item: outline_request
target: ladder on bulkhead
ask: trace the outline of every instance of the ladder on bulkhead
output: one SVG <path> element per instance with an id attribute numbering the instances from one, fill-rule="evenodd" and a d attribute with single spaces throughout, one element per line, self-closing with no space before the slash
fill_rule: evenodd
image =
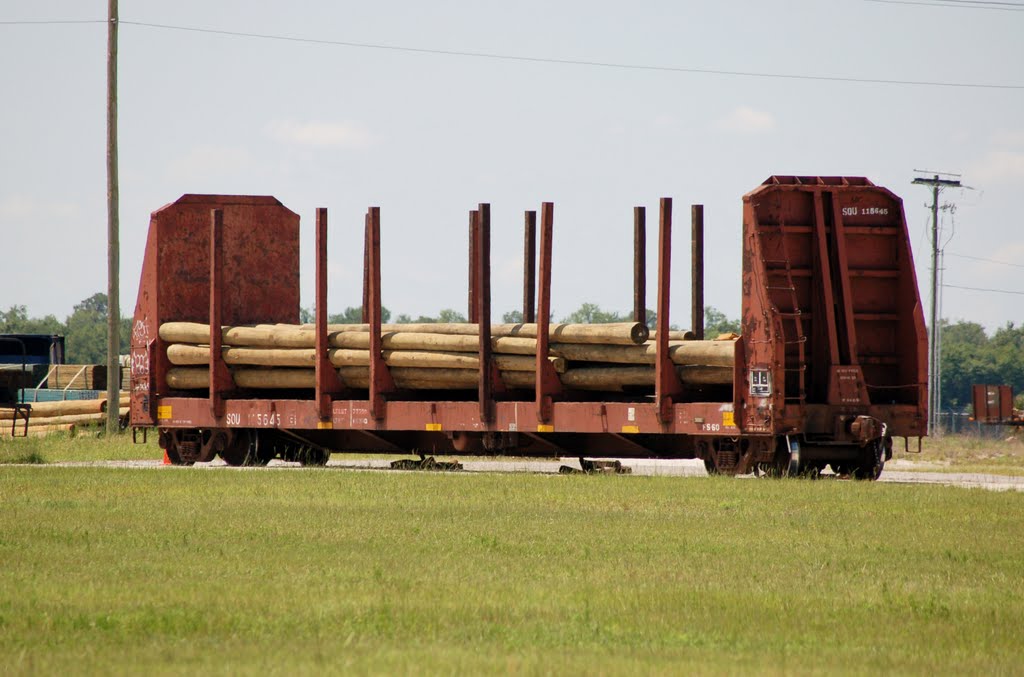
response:
<path id="1" fill-rule="evenodd" d="M 771 275 L 783 275 L 785 279 L 785 286 L 767 285 L 768 290 L 788 292 L 790 304 L 789 310 L 780 308 L 776 305 L 776 311 L 783 320 L 783 342 L 785 346 L 795 346 L 795 361 L 791 362 L 790 350 L 784 350 L 784 371 L 787 383 L 789 374 L 796 374 L 797 392 L 794 396 L 783 383 L 785 401 L 804 404 L 806 400 L 806 386 L 805 382 L 806 368 L 805 346 L 807 338 L 804 332 L 802 310 L 799 306 L 787 244 L 786 228 L 784 222 L 777 225 L 782 259 L 770 260 L 763 259 L 765 270 Z M 786 336 L 786 320 L 793 322 L 793 337 Z"/>

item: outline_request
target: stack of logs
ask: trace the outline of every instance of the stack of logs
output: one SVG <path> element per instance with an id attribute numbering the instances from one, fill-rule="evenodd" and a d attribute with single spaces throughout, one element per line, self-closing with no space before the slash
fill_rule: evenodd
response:
<path id="1" fill-rule="evenodd" d="M 643 323 L 616 323 L 612 324 L 552 324 L 549 329 L 549 361 L 566 389 L 611 392 L 634 391 L 655 386 L 655 336 Z M 475 389 L 478 383 L 479 361 L 478 325 L 469 323 L 443 324 L 390 324 L 382 327 L 382 354 L 397 388 L 413 390 Z M 258 325 L 222 328 L 223 358 L 238 388 L 315 388 L 315 330 L 312 325 Z M 695 341 L 691 332 L 673 332 L 669 335 L 669 355 L 685 385 L 732 385 L 735 334 L 712 341 Z M 158 335 L 168 344 L 167 357 L 172 366 L 167 373 L 167 385 L 174 390 L 209 388 L 209 325 L 186 322 L 167 322 L 161 325 Z M 506 389 L 533 389 L 536 381 L 537 324 L 504 324 L 491 327 L 493 359 Z M 361 389 L 369 388 L 370 337 L 368 324 L 329 325 L 328 357 L 346 388 Z"/>
<path id="2" fill-rule="evenodd" d="M 106 421 L 107 402 L 106 398 L 30 403 L 27 431 L 27 436 L 43 436 L 56 432 L 72 433 L 77 427 L 85 425 L 100 425 Z M 0 408 L 0 437 L 23 436 L 26 432 L 23 414 L 16 417 L 14 408 Z M 125 390 L 120 393 L 119 414 L 122 418 L 128 416 L 129 395 Z"/>

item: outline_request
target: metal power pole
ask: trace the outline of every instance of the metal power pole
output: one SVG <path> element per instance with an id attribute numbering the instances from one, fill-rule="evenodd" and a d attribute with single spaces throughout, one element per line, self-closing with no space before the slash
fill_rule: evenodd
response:
<path id="1" fill-rule="evenodd" d="M 107 98 L 107 139 L 108 279 L 107 406 L 106 430 L 109 435 L 119 431 L 120 376 L 119 353 L 120 340 L 119 283 L 119 206 L 117 132 L 117 57 L 118 35 L 118 0 L 108 0 Z"/>
<path id="2" fill-rule="evenodd" d="M 941 179 L 939 172 L 928 178 L 920 177 L 913 180 L 914 184 L 931 186 L 933 199 L 931 207 L 932 215 L 931 252 L 931 274 L 929 338 L 928 434 L 932 435 L 938 433 L 938 420 L 940 409 L 939 397 L 941 373 L 939 347 L 940 320 L 939 315 L 939 256 L 940 252 L 939 241 L 939 195 L 941 187 L 961 187 L 961 182 L 957 179 Z"/>

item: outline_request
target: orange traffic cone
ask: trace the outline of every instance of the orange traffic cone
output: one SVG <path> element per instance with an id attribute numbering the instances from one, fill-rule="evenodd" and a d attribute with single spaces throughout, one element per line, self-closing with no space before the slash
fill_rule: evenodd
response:
<path id="1" fill-rule="evenodd" d="M 172 463 L 168 456 L 168 455 L 165 449 L 163 456 L 162 463 L 162 465 L 172 465 Z"/>

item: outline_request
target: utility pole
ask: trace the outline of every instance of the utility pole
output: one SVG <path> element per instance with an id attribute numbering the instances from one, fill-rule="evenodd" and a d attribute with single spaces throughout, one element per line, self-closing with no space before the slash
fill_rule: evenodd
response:
<path id="1" fill-rule="evenodd" d="M 940 252 L 939 241 L 939 195 L 941 187 L 958 187 L 962 185 L 959 179 L 944 179 L 940 176 L 960 176 L 953 174 L 934 172 L 932 177 L 918 177 L 913 180 L 914 184 L 932 186 L 932 208 L 931 258 L 932 262 L 931 275 L 929 338 L 929 377 L 928 400 L 928 435 L 938 434 L 938 421 L 940 409 L 939 399 L 941 371 L 940 364 L 939 341 L 940 322 L 938 301 L 939 297 L 939 256 Z"/>
<path id="2" fill-rule="evenodd" d="M 108 0 L 107 98 L 107 196 L 108 218 L 107 236 L 108 242 L 108 295 L 107 388 L 107 415 L 106 428 L 108 436 L 117 433 L 119 429 L 120 376 L 119 353 L 120 340 L 119 277 L 119 205 L 117 131 L 117 58 L 118 36 L 118 0 Z"/>

